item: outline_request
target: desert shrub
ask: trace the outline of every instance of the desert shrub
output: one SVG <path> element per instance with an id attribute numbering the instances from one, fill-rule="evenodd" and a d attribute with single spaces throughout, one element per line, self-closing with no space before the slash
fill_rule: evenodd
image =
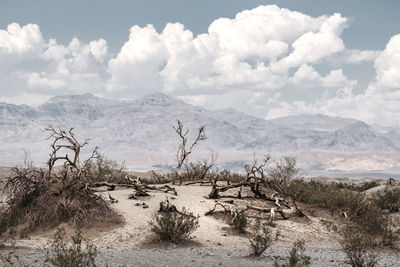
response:
<path id="1" fill-rule="evenodd" d="M 231 172 L 230 170 L 223 169 L 225 170 L 219 171 L 215 171 L 214 176 L 216 176 L 217 180 L 220 181 L 226 181 L 228 184 L 233 183 L 238 183 L 246 180 L 246 176 L 243 175 L 235 172 Z"/>
<path id="2" fill-rule="evenodd" d="M 194 162 L 187 163 L 189 164 L 184 164 L 184 172 L 180 175 L 182 175 L 182 179 L 186 181 L 195 180 L 202 180 L 211 178 L 209 177 L 210 171 L 213 166 L 213 162 L 209 163 L 206 159 L 202 161 Z"/>
<path id="3" fill-rule="evenodd" d="M 247 226 L 247 219 L 245 215 L 244 211 L 239 211 L 236 210 L 231 213 L 232 218 L 232 224 L 235 229 L 241 232 L 245 232 L 245 230 Z"/>
<path id="4" fill-rule="evenodd" d="M 392 213 L 400 210 L 400 188 L 394 188 L 392 189 L 388 187 L 387 186 L 384 190 L 376 192 L 374 196 L 374 200 L 377 205 L 382 209 L 385 209 Z"/>
<path id="5" fill-rule="evenodd" d="M 372 236 L 376 242 L 376 245 L 382 245 L 388 247 L 395 247 L 399 237 L 398 233 L 394 231 L 394 228 L 389 217 L 375 202 L 370 200 L 364 192 L 355 191 L 345 188 L 339 184 L 334 182 L 330 183 L 325 183 L 313 180 L 306 182 L 303 180 L 296 179 L 291 181 L 285 188 L 286 192 L 296 200 L 317 205 L 330 211 L 332 215 L 336 212 L 338 214 L 344 212 L 350 222 L 356 225 L 362 226 L 366 235 Z"/>
<path id="6" fill-rule="evenodd" d="M 274 167 L 268 168 L 268 175 L 266 181 L 265 181 L 268 186 L 275 190 L 282 195 L 287 195 L 286 189 L 288 184 L 300 174 L 300 170 L 297 166 L 297 162 L 295 158 L 289 157 L 285 157 L 281 160 L 276 162 Z"/>
<path id="7" fill-rule="evenodd" d="M 288 196 L 292 196 L 295 200 L 307 203 L 314 204 L 327 209 L 333 214 L 336 211 L 342 212 L 343 211 L 352 212 L 361 205 L 366 203 L 366 195 L 363 193 L 341 188 L 337 183 L 333 182 L 329 183 L 325 183 L 317 180 L 305 181 L 301 179 L 293 179 L 284 188 Z"/>
<path id="8" fill-rule="evenodd" d="M 261 256 L 266 249 L 271 245 L 272 241 L 271 232 L 267 224 L 266 223 L 262 224 L 258 220 L 255 225 L 254 233 L 251 239 L 249 239 L 250 243 L 250 247 L 252 252 L 252 255 L 257 257 Z"/>
<path id="9" fill-rule="evenodd" d="M 310 266 L 311 262 L 311 257 L 304 254 L 305 252 L 305 241 L 303 240 L 298 240 L 293 243 L 293 246 L 285 263 L 280 264 L 276 259 L 274 265 L 276 267 L 303 267 Z"/>
<path id="10" fill-rule="evenodd" d="M 349 189 L 347 190 L 362 192 L 372 188 L 376 187 L 380 185 L 378 182 L 374 181 L 369 181 L 371 182 L 355 183 L 349 183 L 339 182 L 335 182 L 336 186 L 341 189 Z"/>
<path id="11" fill-rule="evenodd" d="M 54 235 L 53 239 L 50 244 L 50 247 L 47 249 L 45 263 L 49 263 L 56 267 L 85 267 L 96 266 L 95 259 L 97 255 L 97 249 L 94 245 L 83 239 L 80 231 L 76 230 L 75 234 L 71 238 L 71 243 L 69 244 L 65 239 L 66 234 L 64 228 L 59 228 Z"/>
<path id="12" fill-rule="evenodd" d="M 47 228 L 54 227 L 62 223 L 67 223 L 73 226 L 82 227 L 92 225 L 97 222 L 121 222 L 121 217 L 109 207 L 106 201 L 92 191 L 89 186 L 91 181 L 82 170 L 81 163 L 79 160 L 79 151 L 87 142 L 81 143 L 77 141 L 77 137 L 73 135 L 72 128 L 69 132 L 59 129 L 49 128 L 50 136 L 53 140 L 52 145 L 53 150 L 48 161 L 48 169 L 28 168 L 13 168 L 12 175 L 5 179 L 5 187 L 8 193 L 6 210 L 0 215 L 6 223 L 7 227 L 13 227 L 19 225 L 24 225 L 22 231 L 27 232 L 35 230 L 39 228 Z M 54 166 L 58 160 L 62 161 L 63 165 L 59 167 Z"/>
<path id="13" fill-rule="evenodd" d="M 15 226 L 21 224 L 25 224 L 27 232 L 39 228 L 53 227 L 65 222 L 73 226 L 82 227 L 104 220 L 104 218 L 118 218 L 117 214 L 113 211 L 101 197 L 95 194 L 86 187 L 87 181 L 77 170 L 63 167 L 60 171 L 50 174 L 44 171 L 28 170 L 21 171 L 15 168 L 15 175 L 9 178 L 7 186 L 12 193 L 7 202 L 9 206 L 3 214 L 8 221 L 9 226 Z"/>
<path id="14" fill-rule="evenodd" d="M 341 230 L 339 242 L 342 250 L 344 252 L 348 259 L 346 263 L 354 267 L 371 267 L 376 266 L 379 259 L 378 255 L 370 251 L 373 246 L 373 241 L 370 236 L 366 235 L 364 230 L 363 231 L 358 227 L 347 225 Z"/>
<path id="15" fill-rule="evenodd" d="M 125 164 L 118 164 L 118 162 L 108 159 L 102 154 L 98 154 L 96 157 L 90 160 L 85 164 L 85 168 L 82 170 L 85 172 L 85 176 L 91 181 L 96 182 L 123 183 L 126 183 L 126 176 L 127 176 Z"/>
<path id="16" fill-rule="evenodd" d="M 160 174 L 153 171 L 152 170 L 150 177 L 146 177 L 140 178 L 140 181 L 144 184 L 163 184 L 168 183 L 172 181 L 172 174 Z"/>
<path id="17" fill-rule="evenodd" d="M 185 239 L 190 239 L 191 235 L 199 226 L 199 217 L 194 216 L 193 213 L 187 211 L 184 207 L 181 212 L 175 211 L 165 207 L 165 205 L 160 203 L 160 208 L 161 212 L 154 215 L 152 220 L 149 223 L 152 231 L 157 237 L 161 241 L 165 241 L 174 243 L 178 243 Z"/>

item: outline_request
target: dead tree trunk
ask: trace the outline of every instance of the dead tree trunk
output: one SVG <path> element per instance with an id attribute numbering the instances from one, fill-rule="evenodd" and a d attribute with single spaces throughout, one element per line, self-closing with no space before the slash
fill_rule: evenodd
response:
<path id="1" fill-rule="evenodd" d="M 192 152 L 193 147 L 200 141 L 206 140 L 205 130 L 205 126 L 201 126 L 198 130 L 197 136 L 193 142 L 188 149 L 186 148 L 187 142 L 187 135 L 189 131 L 189 130 L 184 131 L 182 122 L 178 120 L 177 121 L 177 125 L 178 126 L 174 127 L 175 131 L 179 136 L 181 140 L 181 142 L 177 150 L 176 156 L 177 162 L 177 175 L 179 179 L 180 185 L 182 184 L 182 176 L 181 171 L 184 164 L 188 157 Z M 173 180 L 173 184 L 175 184 L 175 177 L 174 176 Z"/>

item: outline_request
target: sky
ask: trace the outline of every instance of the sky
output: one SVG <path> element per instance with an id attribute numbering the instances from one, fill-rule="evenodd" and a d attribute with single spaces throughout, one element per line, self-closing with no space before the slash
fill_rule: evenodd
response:
<path id="1" fill-rule="evenodd" d="M 201 1 L 185 0 L 110 1 L 104 0 L 57 1 L 51 0 L 1 0 L 0 5 L 0 102 L 33 105 L 39 105 L 56 95 L 91 93 L 101 97 L 120 99 L 133 99 L 156 92 L 161 92 L 210 109 L 232 108 L 262 118 L 272 118 L 303 113 L 348 117 L 383 126 L 400 126 L 400 2 L 396 0 L 374 1 L 365 0 L 337 1 L 294 0 L 269 1 L 205 0 Z"/>

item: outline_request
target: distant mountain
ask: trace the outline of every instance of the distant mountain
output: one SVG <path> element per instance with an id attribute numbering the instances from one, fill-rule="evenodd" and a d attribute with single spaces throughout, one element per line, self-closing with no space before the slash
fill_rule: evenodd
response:
<path id="1" fill-rule="evenodd" d="M 400 153 L 400 135 L 397 128 L 383 134 L 363 122 L 351 119 L 330 117 L 322 115 L 308 115 L 304 114 L 270 120 L 266 120 L 247 115 L 232 109 L 212 111 L 185 103 L 180 100 L 160 93 L 156 93 L 133 101 L 123 101 L 100 98 L 90 94 L 55 97 L 38 107 L 0 103 L 0 165 L 14 165 L 22 160 L 23 148 L 29 150 L 35 162 L 44 162 L 49 152 L 47 134 L 43 128 L 52 125 L 67 128 L 74 127 L 77 137 L 89 138 L 92 146 L 96 145 L 108 156 L 118 160 L 125 160 L 131 166 L 148 166 L 173 162 L 176 149 L 179 141 L 172 127 L 179 118 L 191 134 L 195 134 L 196 128 L 206 124 L 208 140 L 197 147 L 198 154 L 205 155 L 212 149 L 218 153 L 221 161 L 237 161 L 248 158 L 253 152 L 279 154 L 295 154 L 308 152 L 345 153 Z M 317 166 L 326 166 L 319 162 Z"/>
<path id="2" fill-rule="evenodd" d="M 368 125 L 363 122 L 359 121 L 352 124 L 348 125 L 341 129 L 339 129 L 330 134 L 323 139 L 316 143 L 315 142 L 315 146 L 319 147 L 325 150 L 330 150 L 348 152 L 360 151 L 373 152 L 398 152 L 399 149 L 391 140 L 384 136 L 381 136 L 377 133 Z"/>
<path id="3" fill-rule="evenodd" d="M 357 120 L 346 118 L 332 117 L 320 114 L 313 115 L 309 114 L 302 114 L 298 115 L 288 116 L 270 120 L 269 121 L 279 126 L 283 127 L 287 127 L 293 129 L 303 130 L 326 131 L 332 131 L 337 130 L 346 126 L 357 122 Z"/>

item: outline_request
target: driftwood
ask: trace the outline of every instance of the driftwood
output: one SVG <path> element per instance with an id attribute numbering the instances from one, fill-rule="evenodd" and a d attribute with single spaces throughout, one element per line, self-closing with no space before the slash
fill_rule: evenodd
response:
<path id="1" fill-rule="evenodd" d="M 168 198 L 167 196 L 166 201 L 161 201 L 160 204 L 159 212 L 175 212 L 182 215 L 191 217 L 195 217 L 195 216 L 189 213 L 183 212 L 178 210 L 175 205 L 171 204 L 170 203 Z"/>
<path id="2" fill-rule="evenodd" d="M 231 214 L 232 210 L 231 206 L 229 204 L 225 204 L 225 205 L 219 202 L 216 202 L 213 208 L 204 214 L 207 215 L 205 216 L 210 215 L 216 213 L 222 213 L 227 214 L 227 213 Z M 223 211 L 216 211 L 216 208 L 219 206 L 223 208 Z"/>
<path id="3" fill-rule="evenodd" d="M 244 209 L 240 211 L 245 212 L 249 210 L 254 210 L 259 212 L 260 213 L 270 213 L 271 215 L 271 219 L 275 218 L 274 217 L 275 212 L 279 213 L 282 217 L 285 220 L 289 218 L 284 212 L 281 208 L 266 208 L 250 205 L 246 205 L 246 209 Z M 223 214 L 232 214 L 233 210 L 231 205 L 227 204 L 223 204 L 219 202 L 216 202 L 213 208 L 206 212 L 205 215 L 210 215 L 218 213 Z M 224 210 L 217 210 L 216 211 L 217 207 L 220 207 Z"/>
<path id="4" fill-rule="evenodd" d="M 151 196 L 147 193 L 150 191 L 160 191 L 166 193 L 172 192 L 175 196 L 177 193 L 176 189 L 168 185 L 158 186 L 160 187 L 154 186 L 152 186 L 144 184 L 119 184 L 104 182 L 98 182 L 91 184 L 91 190 L 96 191 L 95 187 L 99 187 L 106 186 L 109 192 L 113 190 L 117 187 L 121 187 L 132 188 L 136 191 L 134 193 L 128 196 L 128 199 L 136 199 L 136 197 L 145 196 Z"/>
<path id="5" fill-rule="evenodd" d="M 280 208 L 274 209 L 276 208 L 264 208 L 250 205 L 246 205 L 246 210 L 253 210 L 257 211 L 261 213 L 270 213 L 271 215 L 271 220 L 274 216 L 275 211 L 276 212 L 280 213 L 283 219 L 287 219 L 290 217 L 287 217 L 283 210 Z"/>
<path id="6" fill-rule="evenodd" d="M 211 191 L 208 196 L 209 198 L 216 199 L 221 198 L 220 193 L 228 191 L 228 190 L 238 188 L 237 196 L 232 196 L 236 198 L 243 198 L 242 193 L 242 189 L 248 187 L 252 193 L 248 197 L 253 194 L 253 197 L 272 202 L 277 208 L 264 208 L 252 206 L 247 206 L 247 209 L 257 210 L 266 213 L 271 213 L 271 218 L 273 218 L 276 211 L 281 214 L 282 218 L 286 219 L 288 218 L 283 210 L 283 206 L 289 209 L 295 208 L 296 214 L 302 217 L 308 218 L 301 207 L 296 203 L 295 198 L 285 195 L 283 189 L 282 185 L 292 178 L 299 171 L 295 166 L 295 161 L 285 158 L 286 165 L 280 163 L 273 169 L 269 169 L 267 166 L 268 161 L 270 160 L 270 156 L 266 156 L 264 160 L 259 163 L 258 164 L 255 158 L 252 165 L 247 165 L 246 168 L 247 173 L 246 180 L 241 182 L 224 186 L 219 186 L 216 181 L 213 183 Z M 270 195 L 264 192 L 267 189 L 271 189 L 276 192 Z M 212 209 L 210 213 L 214 212 Z M 288 199 L 284 197 L 290 197 Z"/>
<path id="7" fill-rule="evenodd" d="M 184 185 L 188 185 L 199 184 L 201 185 L 206 184 L 212 184 L 213 182 L 209 180 L 206 180 L 202 179 L 200 180 L 196 180 L 190 181 L 185 183 Z"/>

